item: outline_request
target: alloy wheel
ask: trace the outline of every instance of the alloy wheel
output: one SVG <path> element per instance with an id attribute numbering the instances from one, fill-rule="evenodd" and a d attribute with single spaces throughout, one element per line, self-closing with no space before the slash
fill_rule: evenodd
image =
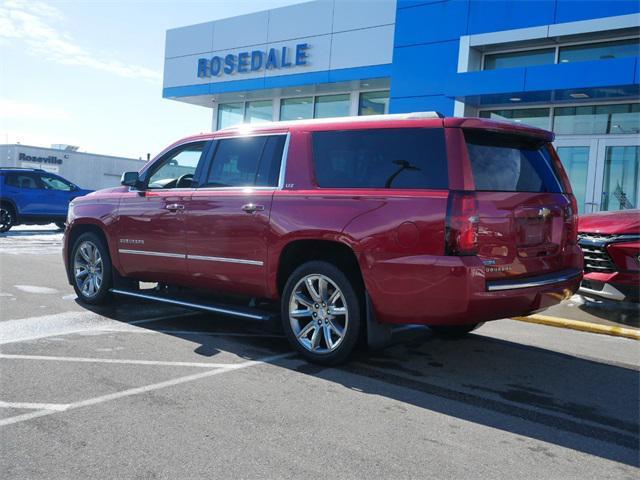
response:
<path id="1" fill-rule="evenodd" d="M 0 210 L 0 232 L 3 232 L 9 230 L 13 224 L 13 218 L 11 212 L 6 208 L 2 207 Z"/>
<path id="2" fill-rule="evenodd" d="M 318 354 L 326 354 L 334 351 L 340 346 L 344 339 L 348 328 L 349 314 L 344 295 L 336 283 L 324 275 L 318 274 L 311 274 L 304 277 L 297 283 L 292 292 L 289 303 L 289 321 L 296 339 L 305 349 Z"/>
<path id="3" fill-rule="evenodd" d="M 83 241 L 76 250 L 74 261 L 74 273 L 76 285 L 84 297 L 90 298 L 95 296 L 99 291 L 103 281 L 104 271 L 102 258 L 98 248 L 92 241 Z"/>

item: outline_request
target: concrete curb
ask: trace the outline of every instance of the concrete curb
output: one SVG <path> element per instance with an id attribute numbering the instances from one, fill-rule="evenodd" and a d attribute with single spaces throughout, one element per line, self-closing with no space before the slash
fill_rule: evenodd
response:
<path id="1" fill-rule="evenodd" d="M 587 332 L 627 338 L 635 340 L 640 340 L 640 331 L 628 328 L 604 325 L 549 316 L 541 315 L 532 315 L 527 317 L 513 317 L 514 320 L 546 325 L 556 327 L 570 329 Z"/>

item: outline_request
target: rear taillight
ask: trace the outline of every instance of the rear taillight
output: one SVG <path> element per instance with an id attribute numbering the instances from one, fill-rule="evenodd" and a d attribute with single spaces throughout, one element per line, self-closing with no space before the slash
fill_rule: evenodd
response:
<path id="1" fill-rule="evenodd" d="M 578 240 L 578 211 L 577 202 L 575 196 L 571 194 L 567 195 L 570 201 L 570 205 L 566 206 L 564 212 L 564 216 L 566 232 L 566 239 L 567 243 L 572 244 L 576 244 Z"/>
<path id="2" fill-rule="evenodd" d="M 478 225 L 479 221 L 477 200 L 474 192 L 456 191 L 451 191 L 448 199 L 447 214 L 445 222 L 445 243 L 447 255 L 473 255 L 477 254 L 478 244 Z"/>

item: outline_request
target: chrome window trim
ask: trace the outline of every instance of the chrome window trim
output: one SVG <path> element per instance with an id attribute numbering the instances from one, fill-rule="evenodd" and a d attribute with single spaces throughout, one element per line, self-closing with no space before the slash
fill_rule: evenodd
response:
<path id="1" fill-rule="evenodd" d="M 206 187 L 198 187 L 194 188 L 194 191 L 232 191 L 243 190 L 248 191 L 245 193 L 250 193 L 255 190 L 260 191 L 274 191 L 279 187 L 273 186 L 236 186 L 218 187 L 214 187 L 208 186 Z"/>
<path id="2" fill-rule="evenodd" d="M 245 189 L 264 191 L 275 190 L 280 190 L 284 188 L 284 181 L 285 177 L 284 170 L 286 168 L 286 164 L 290 138 L 290 131 L 285 132 L 263 133 L 256 133 L 248 132 L 245 134 L 240 134 L 234 133 L 228 136 L 215 136 L 211 141 L 241 138 L 247 138 L 269 136 L 277 136 L 286 135 L 285 143 L 283 147 L 283 151 L 280 166 L 280 170 L 278 180 L 278 184 L 274 186 L 253 186 L 249 185 L 241 186 L 219 187 L 194 187 L 194 190 L 201 191 L 219 191 Z M 215 156 L 215 155 L 215 151 L 211 160 L 212 162 Z M 228 127 L 232 129 L 236 127 Z"/>
<path id="3" fill-rule="evenodd" d="M 287 135 L 290 133 L 286 131 L 278 132 L 259 132 L 257 133 L 250 130 L 245 131 L 247 132 L 231 132 L 228 134 L 222 134 L 216 135 L 211 139 L 214 140 L 232 139 L 239 138 L 261 137 L 264 136 L 274 136 Z M 239 128 L 238 126 L 228 128 Z M 267 123 L 273 123 L 271 122 L 264 122 Z M 247 123 L 242 125 L 248 125 Z M 258 123 L 257 125 L 262 125 Z"/>
<path id="4" fill-rule="evenodd" d="M 284 189 L 286 176 L 286 170 L 288 158 L 288 154 L 290 142 L 291 133 L 288 132 L 283 149 L 278 182 L 277 189 L 280 190 Z"/>
<path id="5" fill-rule="evenodd" d="M 571 269 L 531 278 L 518 280 L 508 281 L 503 280 L 487 281 L 486 289 L 489 292 L 510 290 L 544 286 L 567 281 L 577 278 L 582 274 L 582 270 L 577 270 Z"/>

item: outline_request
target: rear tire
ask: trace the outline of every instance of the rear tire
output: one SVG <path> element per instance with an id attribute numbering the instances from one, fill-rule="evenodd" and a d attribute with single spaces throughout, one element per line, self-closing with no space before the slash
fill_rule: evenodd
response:
<path id="1" fill-rule="evenodd" d="M 360 334 L 362 303 L 356 285 L 346 274 L 333 264 L 322 261 L 311 261 L 301 265 L 290 276 L 285 286 L 281 303 L 281 316 L 284 331 L 291 345 L 308 361 L 322 365 L 335 365 L 345 362 L 354 349 Z"/>
<path id="2" fill-rule="evenodd" d="M 110 290 L 112 283 L 113 272 L 108 250 L 106 244 L 97 234 L 89 232 L 80 235 L 74 244 L 69 261 L 72 273 L 74 290 L 81 301 L 91 305 L 98 305 L 106 303 L 111 299 Z"/>
<path id="3" fill-rule="evenodd" d="M 460 338 L 464 336 L 483 325 L 483 321 L 482 323 L 477 323 L 464 325 L 444 326 L 430 326 L 429 328 L 437 335 L 444 338 L 449 338 L 451 339 Z"/>
<path id="4" fill-rule="evenodd" d="M 12 206 L 6 203 L 2 203 L 0 206 L 0 233 L 4 233 L 9 231 L 15 224 L 16 218 L 15 212 Z"/>
<path id="5" fill-rule="evenodd" d="M 59 229 L 64 231 L 66 226 L 65 227 L 65 222 L 54 222 L 55 224 L 58 228 Z"/>

